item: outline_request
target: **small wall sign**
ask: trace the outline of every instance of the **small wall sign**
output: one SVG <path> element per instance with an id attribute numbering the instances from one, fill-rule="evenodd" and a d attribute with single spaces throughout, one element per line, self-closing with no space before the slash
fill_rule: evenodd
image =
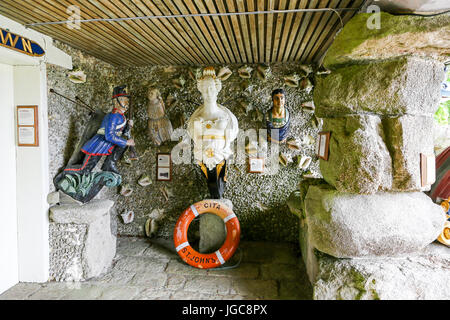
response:
<path id="1" fill-rule="evenodd" d="M 264 158 L 249 158 L 249 165 L 248 172 L 251 173 L 264 173 L 265 165 Z"/>
<path id="2" fill-rule="evenodd" d="M 318 157 L 323 160 L 328 161 L 329 153 L 329 145 L 331 132 L 327 131 L 329 132 L 319 132 L 316 144 L 316 148 L 315 152 Z"/>
<path id="3" fill-rule="evenodd" d="M 44 56 L 45 52 L 40 45 L 35 42 L 23 37 L 16 34 L 10 32 L 0 27 L 0 46 L 2 46 L 22 53 L 31 56 L 35 57 L 39 57 Z"/>
<path id="4" fill-rule="evenodd" d="M 39 147 L 38 122 L 38 106 L 17 106 L 17 126 L 18 146 L 33 147 Z"/>
<path id="5" fill-rule="evenodd" d="M 420 154 L 420 158 L 421 180 L 421 186 L 424 187 L 431 185 L 435 182 L 436 178 L 436 174 L 435 157 L 434 155 Z"/>
<path id="6" fill-rule="evenodd" d="M 157 181 L 171 181 L 172 179 L 172 167 L 171 154 L 159 153 L 157 155 Z"/>

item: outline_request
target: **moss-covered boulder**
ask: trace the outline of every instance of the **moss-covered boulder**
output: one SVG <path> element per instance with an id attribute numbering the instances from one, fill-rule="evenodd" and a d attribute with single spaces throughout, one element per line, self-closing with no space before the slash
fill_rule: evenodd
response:
<path id="1" fill-rule="evenodd" d="M 328 118 L 324 119 L 323 130 L 331 132 L 328 161 L 320 160 L 320 169 L 325 181 L 335 187 L 338 191 L 365 194 L 373 194 L 380 190 L 392 190 L 392 161 L 388 150 L 384 141 L 384 133 L 380 117 L 369 115 L 363 116 L 353 116 L 338 118 Z"/>
<path id="2" fill-rule="evenodd" d="M 373 195 L 360 195 L 340 192 L 318 185 L 320 186 L 310 186 L 305 201 L 305 212 L 309 246 L 337 258 L 390 257 L 407 255 L 421 250 L 434 241 L 442 231 L 446 219 L 444 212 L 441 207 L 433 203 L 430 198 L 421 192 L 403 193 L 380 192 Z"/>
<path id="3" fill-rule="evenodd" d="M 369 29 L 368 24 L 369 19 L 374 18 L 373 13 L 361 13 L 354 16 L 336 37 L 324 59 L 324 66 L 333 69 L 343 65 L 364 62 L 370 60 L 376 60 L 408 55 L 423 57 L 430 57 L 442 61 L 446 60 L 450 55 L 450 39 L 448 35 L 450 31 L 450 14 L 446 14 L 432 17 L 404 16 L 395 16 L 381 11 L 380 16 L 380 29 Z"/>
<path id="4" fill-rule="evenodd" d="M 420 252 L 401 258 L 371 259 L 339 259 L 316 252 L 316 266 L 316 276 L 313 282 L 313 299 L 319 300 L 450 300 L 450 274 L 449 270 L 450 258 L 450 248 L 437 243 L 433 243 Z"/>
<path id="5" fill-rule="evenodd" d="M 439 105 L 441 83 L 444 76 L 444 64 L 433 60 L 411 57 L 403 57 L 397 59 L 361 65 L 353 65 L 337 69 L 328 76 L 320 76 L 316 78 L 316 86 L 314 92 L 314 101 L 316 108 L 316 117 L 338 117 L 353 114 L 401 115 L 406 114 L 423 115 L 435 113 Z"/>

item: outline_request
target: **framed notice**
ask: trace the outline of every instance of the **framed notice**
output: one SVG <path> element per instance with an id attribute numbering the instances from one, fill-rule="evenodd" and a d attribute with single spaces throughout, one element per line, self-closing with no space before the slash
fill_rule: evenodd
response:
<path id="1" fill-rule="evenodd" d="M 316 143 L 316 148 L 315 152 L 318 157 L 323 160 L 328 161 L 329 153 L 329 149 L 330 137 L 331 133 L 329 132 L 319 132 L 318 137 Z"/>
<path id="2" fill-rule="evenodd" d="M 264 158 L 249 158 L 249 165 L 248 172 L 251 173 L 264 173 L 265 165 Z"/>
<path id="3" fill-rule="evenodd" d="M 31 147 L 39 147 L 38 122 L 38 106 L 17 106 L 17 128 L 18 146 Z"/>
<path id="4" fill-rule="evenodd" d="M 435 156 L 433 155 L 420 154 L 420 158 L 421 180 L 421 186 L 424 187 L 432 185 L 435 182 L 436 178 L 435 160 Z"/>
<path id="5" fill-rule="evenodd" d="M 172 167 L 171 154 L 159 153 L 157 155 L 157 178 L 156 176 L 157 181 L 171 181 L 172 179 Z"/>

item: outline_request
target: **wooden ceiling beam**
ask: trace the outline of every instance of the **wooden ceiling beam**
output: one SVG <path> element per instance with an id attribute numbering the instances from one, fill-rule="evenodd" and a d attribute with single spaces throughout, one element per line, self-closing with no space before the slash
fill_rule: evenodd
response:
<path id="1" fill-rule="evenodd" d="M 231 16 L 227 17 L 231 20 L 233 34 L 237 42 L 240 53 L 242 63 L 247 63 L 249 62 L 249 58 L 246 54 L 245 45 L 243 41 L 240 28 L 239 21 L 237 16 Z M 237 12 L 235 8 L 234 1 L 235 0 L 226 0 L 226 8 L 223 12 Z"/>
<path id="2" fill-rule="evenodd" d="M 265 55 L 264 62 L 270 63 L 271 59 L 271 49 L 273 45 L 272 42 L 272 36 L 274 16 L 273 14 L 268 14 L 266 18 L 266 28 L 266 37 L 265 46 L 266 44 L 265 51 Z M 268 6 L 267 10 L 269 11 L 274 10 L 274 0 L 267 0 L 268 2 L 267 6 Z"/>
<path id="3" fill-rule="evenodd" d="M 294 61 L 300 61 L 299 59 L 300 57 L 303 53 L 306 47 L 315 33 L 317 32 L 317 28 L 319 28 L 322 17 L 324 14 L 324 12 L 315 12 L 312 17 L 306 30 L 305 35 L 301 42 L 300 46 L 295 55 L 292 59 Z M 321 0 L 319 3 L 317 8 L 327 8 L 331 1 L 329 0 Z"/>
<path id="4" fill-rule="evenodd" d="M 88 43 L 93 43 L 88 50 L 84 49 L 84 51 L 88 52 L 94 56 L 104 56 L 105 51 L 99 44 L 94 41 L 95 39 L 83 34 L 79 33 L 76 29 L 72 30 L 70 35 L 67 34 L 67 26 L 63 25 L 49 26 L 43 25 L 45 26 L 37 26 L 32 28 L 35 30 L 47 34 L 53 38 L 74 46 L 83 47 Z M 3 8 L 2 12 L 8 13 L 12 17 L 20 23 L 25 24 L 30 23 L 30 20 L 24 20 L 24 12 L 27 18 L 33 19 L 32 22 L 41 21 L 42 14 L 41 16 L 38 10 L 34 10 L 38 12 L 31 11 L 27 8 L 22 6 L 19 9 L 16 2 L 10 3 L 5 1 L 1 5 Z M 119 63 L 120 60 L 108 57 L 103 60 L 115 61 L 115 63 Z M 50 18 L 54 19 L 51 15 Z M 44 12 L 43 14 L 48 14 Z"/>
<path id="5" fill-rule="evenodd" d="M 244 15 L 240 15 L 242 16 L 239 16 L 240 25 L 245 45 L 246 53 L 248 60 L 249 63 L 253 63 L 257 61 L 257 57 L 253 57 L 252 46 L 250 41 L 250 37 L 249 33 L 251 33 L 251 30 L 249 30 L 249 25 L 247 22 L 248 16 Z M 236 0 L 236 5 L 238 12 L 246 12 L 247 9 L 243 0 Z"/>

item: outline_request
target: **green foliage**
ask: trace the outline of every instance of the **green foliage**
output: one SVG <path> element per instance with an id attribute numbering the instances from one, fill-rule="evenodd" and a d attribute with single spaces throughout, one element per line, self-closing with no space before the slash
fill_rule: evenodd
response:
<path id="1" fill-rule="evenodd" d="M 449 125 L 450 111 L 450 100 L 448 100 L 444 102 L 441 102 L 439 107 L 437 111 L 434 116 L 435 119 L 439 125 Z"/>

